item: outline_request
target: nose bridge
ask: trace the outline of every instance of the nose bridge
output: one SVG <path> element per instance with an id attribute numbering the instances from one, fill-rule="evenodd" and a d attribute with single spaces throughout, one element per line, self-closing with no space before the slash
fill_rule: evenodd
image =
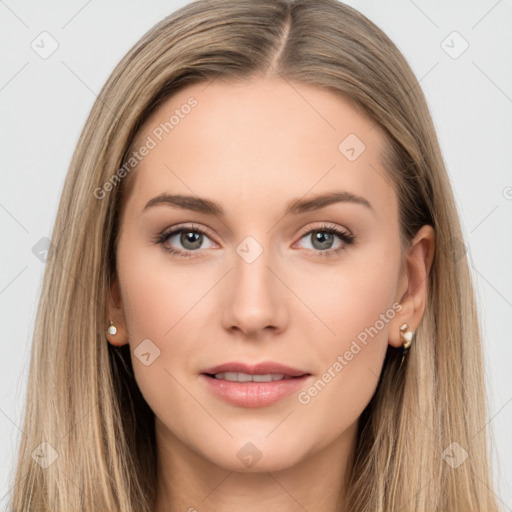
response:
<path id="1" fill-rule="evenodd" d="M 263 237 L 259 236 L 247 235 L 236 247 L 233 262 L 234 266 L 230 294 L 228 321 L 246 332 L 262 329 L 268 326 L 278 326 L 279 321 L 278 316 L 283 306 L 283 301 L 279 299 L 279 285 L 278 281 L 271 271 L 273 258 L 268 242 L 268 236 L 260 242 Z"/>
<path id="2" fill-rule="evenodd" d="M 236 292 L 241 292 L 240 298 L 253 299 L 248 302 L 260 301 L 269 302 L 273 293 L 271 280 L 272 274 L 268 268 L 271 264 L 271 253 L 267 239 L 263 240 L 261 236 L 256 237 L 248 234 L 236 248 L 235 269 Z"/>

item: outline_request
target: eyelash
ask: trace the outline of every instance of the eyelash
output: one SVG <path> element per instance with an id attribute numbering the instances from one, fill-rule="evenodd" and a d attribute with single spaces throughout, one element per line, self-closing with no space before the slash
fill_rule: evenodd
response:
<path id="1" fill-rule="evenodd" d="M 325 258 L 336 256 L 348 246 L 353 244 L 355 240 L 355 236 L 344 231 L 334 226 L 324 224 L 317 228 L 307 230 L 300 235 L 300 239 L 304 238 L 305 235 L 315 232 L 324 232 L 334 234 L 338 236 L 343 241 L 344 245 L 336 249 L 331 249 L 323 251 L 314 251 L 316 257 Z M 167 240 L 177 233 L 188 232 L 199 233 L 209 237 L 208 233 L 197 225 L 191 225 L 189 226 L 182 226 L 165 231 L 158 235 L 158 236 L 154 243 L 160 244 L 169 253 L 174 256 L 187 258 L 194 257 L 193 253 L 199 251 L 189 251 L 187 252 L 175 249 L 164 245 Z"/>

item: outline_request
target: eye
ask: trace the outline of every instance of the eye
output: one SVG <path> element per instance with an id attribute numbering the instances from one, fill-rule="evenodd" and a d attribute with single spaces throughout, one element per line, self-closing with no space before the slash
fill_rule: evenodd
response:
<path id="1" fill-rule="evenodd" d="M 181 257 L 192 257 L 194 252 L 198 252 L 198 249 L 201 249 L 205 238 L 210 240 L 205 230 L 195 225 L 189 225 L 191 226 L 174 227 L 165 231 L 159 235 L 156 241 L 157 244 L 161 244 L 165 250 L 174 255 Z M 176 245 L 180 245 L 184 249 L 175 248 Z"/>
<path id="2" fill-rule="evenodd" d="M 188 226 L 177 226 L 162 232 L 155 241 L 171 254 L 180 257 L 193 257 L 193 252 L 199 252 L 205 239 L 212 241 L 205 230 L 196 225 Z M 313 248 L 307 250 L 313 250 L 315 256 L 324 257 L 335 256 L 346 248 L 346 246 L 354 243 L 355 236 L 331 225 L 322 225 L 315 229 L 304 232 L 301 236 L 301 240 L 310 238 Z M 333 249 L 332 246 L 335 241 L 335 235 L 341 241 L 341 245 Z M 176 245 L 181 245 L 182 248 L 176 248 Z"/>
<path id="3" fill-rule="evenodd" d="M 335 256 L 346 248 L 346 246 L 354 243 L 355 237 L 351 234 L 331 225 L 322 225 L 315 229 L 307 231 L 301 238 L 302 239 L 310 240 L 313 247 L 311 250 L 315 251 L 315 256 L 324 257 Z M 341 245 L 333 249 L 332 247 L 335 241 L 335 235 L 341 240 Z"/>

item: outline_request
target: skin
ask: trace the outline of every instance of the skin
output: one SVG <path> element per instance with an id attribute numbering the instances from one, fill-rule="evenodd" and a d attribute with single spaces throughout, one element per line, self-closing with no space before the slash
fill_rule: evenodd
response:
<path id="1" fill-rule="evenodd" d="M 426 279 L 433 259 L 434 233 L 430 226 L 422 226 L 404 255 L 405 267 L 401 267 L 397 198 L 380 159 L 386 140 L 374 123 L 345 99 L 310 85 L 260 77 L 236 83 L 220 81 L 187 87 L 161 105 L 139 131 L 136 147 L 192 95 L 199 103 L 140 163 L 130 179 L 136 179 L 122 214 L 120 241 L 117 254 L 117 278 L 112 285 L 109 315 L 119 331 L 108 340 L 118 346 L 129 342 L 137 385 L 155 414 L 159 470 L 155 511 L 293 511 L 300 510 L 342 511 L 352 465 L 358 418 L 375 392 L 388 345 L 401 346 L 400 325 L 407 322 L 413 332 L 420 323 L 427 299 Z M 308 404 L 300 404 L 296 393 L 266 407 L 248 408 L 232 405 L 210 393 L 198 377 L 206 367 L 229 361 L 277 361 L 311 373 L 306 390 L 349 348 L 358 335 L 399 302 L 403 307 Z M 143 211 L 146 202 L 164 192 L 197 196 L 215 201 L 225 209 L 225 218 L 162 205 Z M 283 216 L 288 201 L 343 189 L 368 200 L 373 208 L 350 202 L 336 203 L 315 211 Z M 194 252 L 190 259 L 171 255 L 154 239 L 167 228 L 192 222 L 208 232 L 198 244 L 180 242 L 179 232 L 166 241 L 175 249 Z M 315 243 L 313 233 L 324 222 L 356 236 L 352 246 L 332 234 L 331 246 Z M 339 144 L 352 132 L 367 146 L 357 159 L 351 162 L 338 149 Z M 249 265 L 235 250 L 250 235 L 263 247 L 263 253 Z M 133 355 L 133 350 L 147 338 L 161 353 L 148 367 Z M 263 456 L 251 468 L 243 464 L 236 454 L 250 441 Z M 342 251 L 324 259 L 318 256 L 324 246 L 331 251 L 345 245 Z"/>

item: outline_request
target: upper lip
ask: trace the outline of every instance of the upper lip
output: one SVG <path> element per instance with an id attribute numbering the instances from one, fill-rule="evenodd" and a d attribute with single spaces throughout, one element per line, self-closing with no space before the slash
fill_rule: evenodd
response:
<path id="1" fill-rule="evenodd" d="M 204 369 L 202 373 L 214 375 L 218 373 L 230 372 L 243 373 L 254 375 L 263 375 L 272 373 L 277 374 L 282 374 L 286 376 L 296 377 L 304 375 L 309 375 L 309 373 L 300 369 L 295 368 L 271 361 L 254 364 L 239 362 L 228 362 L 212 367 Z"/>

